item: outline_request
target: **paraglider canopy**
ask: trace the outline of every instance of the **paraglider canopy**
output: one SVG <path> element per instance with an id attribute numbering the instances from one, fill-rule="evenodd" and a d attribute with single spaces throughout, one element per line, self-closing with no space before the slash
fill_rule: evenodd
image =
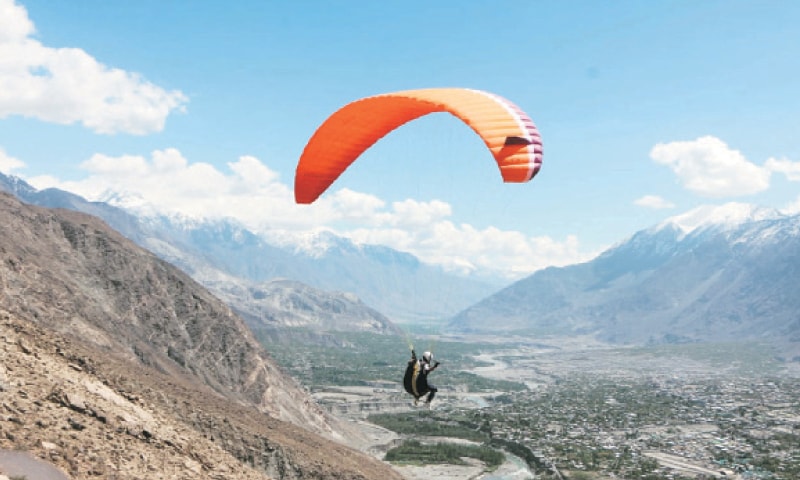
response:
<path id="1" fill-rule="evenodd" d="M 391 131 L 408 122 L 435 112 L 447 112 L 460 119 L 481 137 L 498 164 L 504 182 L 527 182 L 535 176 L 541 167 L 543 150 L 540 134 L 529 116 L 514 104 L 500 96 L 484 91 L 461 88 L 433 88 L 382 94 L 357 100 L 343 107 L 330 116 L 315 132 L 305 147 L 297 166 L 294 189 L 296 203 L 311 204 L 366 150 Z"/>

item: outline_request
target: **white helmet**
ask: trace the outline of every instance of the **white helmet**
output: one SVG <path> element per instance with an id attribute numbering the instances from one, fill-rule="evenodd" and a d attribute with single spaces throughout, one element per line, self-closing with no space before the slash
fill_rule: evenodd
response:
<path id="1" fill-rule="evenodd" d="M 430 362 L 432 358 L 432 353 L 428 351 L 427 351 L 423 353 L 423 358 L 426 362 L 430 363 Z"/>

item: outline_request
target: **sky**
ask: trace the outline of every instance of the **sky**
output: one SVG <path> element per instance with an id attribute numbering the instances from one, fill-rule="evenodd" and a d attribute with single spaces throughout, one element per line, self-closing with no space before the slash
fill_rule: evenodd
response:
<path id="1" fill-rule="evenodd" d="M 139 0 L 135 2 L 20 0 L 0 0 L 0 172 L 21 177 L 38 188 L 58 187 L 95 200 L 193 218 L 232 218 L 274 239 L 308 238 L 310 232 L 331 231 L 360 243 L 381 243 L 460 272 L 490 272 L 514 280 L 544 267 L 585 261 L 642 229 L 701 206 L 741 202 L 800 214 L 800 3 L 788 0 L 538 1 L 239 1 Z M 510 100 L 530 115 L 542 135 L 544 154 L 541 172 L 528 184 L 504 184 L 488 150 L 468 127 L 450 114 L 431 114 L 397 129 L 364 153 L 314 205 L 295 205 L 293 195 L 294 170 L 304 146 L 318 126 L 337 109 L 359 98 L 393 91 L 434 87 L 465 87 L 493 92 Z"/>

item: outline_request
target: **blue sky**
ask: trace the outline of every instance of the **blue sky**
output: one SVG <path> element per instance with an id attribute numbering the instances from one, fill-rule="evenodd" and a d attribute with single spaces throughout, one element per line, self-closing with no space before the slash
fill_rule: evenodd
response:
<path id="1" fill-rule="evenodd" d="M 494 271 L 515 278 L 542 267 L 582 261 L 637 231 L 702 205 L 745 202 L 797 213 L 800 209 L 800 82 L 800 3 L 789 1 L 489 1 L 397 2 L 351 1 L 204 1 L 0 0 L 0 171 L 21 176 L 39 188 L 57 186 L 93 199 L 190 216 L 231 216 L 275 238 L 298 238 L 325 228 L 359 241 L 386 244 L 451 268 Z M 502 184 L 490 154 L 471 130 L 446 113 L 425 117 L 394 132 L 365 153 L 314 206 L 295 206 L 291 194 L 295 164 L 312 132 L 336 109 L 361 97 L 398 90 L 430 87 L 466 87 L 492 91 L 516 103 L 532 117 L 543 137 L 544 159 L 541 173 L 527 185 Z"/>

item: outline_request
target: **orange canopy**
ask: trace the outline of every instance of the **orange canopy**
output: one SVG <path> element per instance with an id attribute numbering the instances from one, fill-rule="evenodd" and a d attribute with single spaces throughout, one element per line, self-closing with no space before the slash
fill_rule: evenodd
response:
<path id="1" fill-rule="evenodd" d="M 328 118 L 317 130 L 306 145 L 297 166 L 295 178 L 295 199 L 297 203 L 308 204 L 313 202 L 366 150 L 384 136 L 399 126 L 425 115 L 436 112 L 448 112 L 466 123 L 482 138 L 494 157 L 505 182 L 526 182 L 532 179 L 540 169 L 542 160 L 542 143 L 537 128 L 526 114 L 514 104 L 497 95 L 483 91 L 460 88 L 437 88 L 403 91 L 364 98 L 344 106 Z"/>

